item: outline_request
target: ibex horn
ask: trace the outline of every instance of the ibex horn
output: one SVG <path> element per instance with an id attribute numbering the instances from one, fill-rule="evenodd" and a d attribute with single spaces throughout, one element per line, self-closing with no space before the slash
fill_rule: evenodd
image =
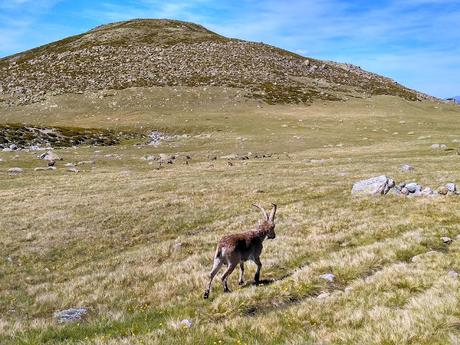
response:
<path id="1" fill-rule="evenodd" d="M 269 218 L 268 214 L 267 213 L 264 208 L 263 208 L 260 206 L 256 204 L 253 204 L 254 207 L 259 208 L 262 212 L 266 220 L 270 219 Z"/>
<path id="2" fill-rule="evenodd" d="M 274 221 L 275 216 L 277 208 L 277 205 L 272 203 L 273 208 L 272 209 L 271 213 L 270 214 L 269 220 L 272 221 Z"/>

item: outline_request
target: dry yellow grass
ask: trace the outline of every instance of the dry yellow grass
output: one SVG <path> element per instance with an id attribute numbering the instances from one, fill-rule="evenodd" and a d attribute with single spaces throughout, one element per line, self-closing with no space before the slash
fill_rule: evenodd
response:
<path id="1" fill-rule="evenodd" d="M 448 275 L 449 270 L 460 271 L 459 209 L 457 197 L 422 198 L 356 197 L 349 195 L 353 181 L 386 173 L 399 181 L 416 181 L 435 188 L 447 182 L 458 182 L 460 157 L 453 151 L 431 151 L 431 143 L 444 143 L 456 150 L 460 120 L 457 107 L 430 103 L 409 103 L 388 97 L 373 99 L 308 107 L 284 106 L 259 108 L 246 102 L 237 107 L 228 125 L 224 125 L 218 111 L 199 114 L 190 130 L 191 136 L 156 148 L 125 145 L 116 147 L 64 149 L 57 151 L 65 160 L 55 172 L 34 172 L 32 168 L 44 164 L 31 153 L 0 153 L 0 213 L 0 344 L 361 344 L 456 344 L 460 343 L 459 280 Z M 251 228 L 260 215 L 249 206 L 254 202 L 279 204 L 276 241 L 267 241 L 262 256 L 262 279 L 272 280 L 272 284 L 238 287 L 236 272 L 230 277 L 231 294 L 223 294 L 219 280 L 215 281 L 210 301 L 201 299 L 216 242 L 222 235 Z M 144 154 L 160 152 L 187 152 L 194 158 L 188 166 L 180 160 L 159 170 L 140 159 Z M 59 325 L 51 318 L 54 311 L 82 305 L 90 309 L 87 319 L 79 324 Z M 237 161 L 230 167 L 225 160 L 207 161 L 207 155 L 250 152 L 275 153 L 271 158 Z M 179 113 L 180 125 L 169 117 L 160 128 L 187 132 L 186 113 Z M 65 171 L 63 163 L 94 159 L 96 165 L 81 166 L 82 171 L 76 175 Z M 41 124 L 82 125 L 84 117 L 68 123 L 65 110 L 60 121 L 43 116 Z M 146 127 L 155 128 L 156 119 L 140 108 L 139 117 Z M 338 278 L 332 285 L 319 278 L 322 273 L 334 273 Z M 26 168 L 23 174 L 12 176 L 5 171 L 14 165 Z M 415 172 L 405 174 L 398 169 L 405 163 L 415 166 Z M 177 326 L 182 318 L 193 320 L 192 328 Z M 450 246 L 442 243 L 440 236 L 449 236 L 455 240 Z M 256 269 L 249 263 L 245 278 L 250 280 Z M 210 133 L 211 138 L 193 136 L 199 133 Z M 135 126 L 127 118 L 121 126 Z M 21 115 L 11 112 L 9 122 Z M 328 291 L 326 298 L 317 296 Z"/>

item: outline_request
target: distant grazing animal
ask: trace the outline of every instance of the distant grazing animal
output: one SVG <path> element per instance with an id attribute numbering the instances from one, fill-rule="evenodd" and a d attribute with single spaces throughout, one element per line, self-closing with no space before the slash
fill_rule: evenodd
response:
<path id="1" fill-rule="evenodd" d="M 277 207 L 274 203 L 270 215 L 268 215 L 265 209 L 258 205 L 253 205 L 261 210 L 263 214 L 263 220 L 258 223 L 255 230 L 226 236 L 221 239 L 217 246 L 214 258 L 213 267 L 210 273 L 208 283 L 204 293 L 204 298 L 208 299 L 213 278 L 224 264 L 228 266 L 222 277 L 224 292 L 230 292 L 227 283 L 228 278 L 239 263 L 240 271 L 239 283 L 241 286 L 244 282 L 243 278 L 244 272 L 244 262 L 248 260 L 252 261 L 257 265 L 257 269 L 254 280 L 257 285 L 259 282 L 262 264 L 260 260 L 260 255 L 263 248 L 262 244 L 266 237 L 270 239 L 275 239 L 276 235 L 274 230 L 275 226 L 274 220 Z"/>

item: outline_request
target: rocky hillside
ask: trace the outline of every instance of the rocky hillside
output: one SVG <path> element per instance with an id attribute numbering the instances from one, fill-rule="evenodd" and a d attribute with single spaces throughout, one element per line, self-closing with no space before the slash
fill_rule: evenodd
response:
<path id="1" fill-rule="evenodd" d="M 98 27 L 86 33 L 71 37 L 0 60 L 0 105 L 5 106 L 34 103 L 43 100 L 46 96 L 109 89 L 122 89 L 130 87 L 167 86 L 223 86 L 244 89 L 248 97 L 259 98 L 269 103 L 309 103 L 316 99 L 333 100 L 342 100 L 352 97 L 365 97 L 371 95 L 396 95 L 412 101 L 427 97 L 404 87 L 387 78 L 365 71 L 355 66 L 307 58 L 264 44 L 226 38 L 195 24 L 171 20 L 133 20 Z"/>

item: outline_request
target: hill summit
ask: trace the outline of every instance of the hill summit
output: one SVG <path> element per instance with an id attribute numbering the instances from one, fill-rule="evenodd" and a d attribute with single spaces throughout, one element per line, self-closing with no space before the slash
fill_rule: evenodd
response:
<path id="1" fill-rule="evenodd" d="M 423 99 L 427 96 L 404 87 L 390 79 L 363 70 L 356 66 L 308 58 L 268 45 L 223 37 L 199 25 L 175 20 L 159 19 L 138 19 L 129 21 L 109 24 L 97 27 L 87 32 L 8 57 L 0 59 L 0 104 L 8 106 L 38 102 L 48 95 L 58 95 L 68 93 L 81 93 L 107 89 L 123 89 L 133 87 L 172 86 L 222 86 L 244 89 L 247 97 L 263 99 L 266 103 L 310 103 L 315 100 L 345 100 L 351 97 L 366 97 L 372 95 L 394 95 L 410 100 Z"/>

